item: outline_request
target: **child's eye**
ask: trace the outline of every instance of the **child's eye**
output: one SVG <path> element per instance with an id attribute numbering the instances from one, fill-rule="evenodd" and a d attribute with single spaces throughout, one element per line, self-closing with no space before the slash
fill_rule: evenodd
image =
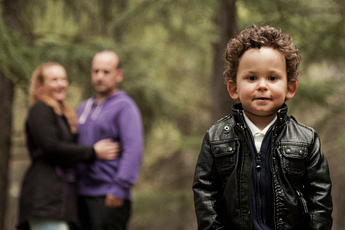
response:
<path id="1" fill-rule="evenodd" d="M 255 81 L 256 79 L 256 77 L 254 76 L 250 76 L 246 78 L 250 81 Z"/>
<path id="2" fill-rule="evenodd" d="M 276 81 L 277 79 L 277 77 L 275 76 L 271 76 L 267 79 L 271 81 Z"/>

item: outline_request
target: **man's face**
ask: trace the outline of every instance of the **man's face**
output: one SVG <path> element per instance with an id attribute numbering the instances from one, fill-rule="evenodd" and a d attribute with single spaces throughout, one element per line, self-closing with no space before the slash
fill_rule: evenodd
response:
<path id="1" fill-rule="evenodd" d="M 273 118 L 286 99 L 289 99 L 293 97 L 297 88 L 297 82 L 288 82 L 287 79 L 286 62 L 283 54 L 277 50 L 269 47 L 262 47 L 261 49 L 253 48 L 246 51 L 240 59 L 236 79 L 236 83 L 229 81 L 228 84 L 228 90 L 232 98 L 236 100 L 239 99 L 246 114 L 252 121 L 264 117 Z"/>
<path id="2" fill-rule="evenodd" d="M 99 99 L 109 96 L 117 90 L 117 85 L 122 81 L 123 77 L 121 69 L 117 69 L 118 59 L 116 56 L 109 53 L 100 53 L 96 54 L 92 61 L 91 75 L 92 81 L 93 86 Z"/>

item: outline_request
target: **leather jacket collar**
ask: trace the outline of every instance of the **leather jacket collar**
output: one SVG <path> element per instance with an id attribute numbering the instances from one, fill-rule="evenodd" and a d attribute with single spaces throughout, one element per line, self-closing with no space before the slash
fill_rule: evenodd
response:
<path id="1" fill-rule="evenodd" d="M 276 125 L 278 128 L 282 126 L 286 121 L 287 120 L 287 116 L 288 106 L 284 103 L 281 107 L 277 112 L 277 121 Z M 232 114 L 234 115 L 235 119 L 238 123 L 243 123 L 242 120 L 243 112 L 243 108 L 241 103 L 239 103 L 232 106 Z"/>

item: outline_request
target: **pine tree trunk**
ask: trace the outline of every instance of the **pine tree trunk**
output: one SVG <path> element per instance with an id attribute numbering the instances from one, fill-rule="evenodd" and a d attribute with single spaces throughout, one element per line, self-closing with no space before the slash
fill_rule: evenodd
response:
<path id="1" fill-rule="evenodd" d="M 214 51 L 212 85 L 213 106 L 212 111 L 212 121 L 215 121 L 228 114 L 231 112 L 231 106 L 235 103 L 230 97 L 227 91 L 223 75 L 225 61 L 224 56 L 226 45 L 231 38 L 237 33 L 236 8 L 235 4 L 236 0 L 218 0 L 219 8 L 218 14 L 216 19 L 216 23 L 220 29 L 221 35 L 218 43 L 214 44 Z"/>
<path id="2" fill-rule="evenodd" d="M 10 152 L 11 143 L 12 123 L 12 106 L 13 102 L 14 86 L 11 80 L 5 77 L 1 71 L 0 73 L 0 109 L 1 113 L 0 120 L 0 125 L 1 129 L 0 134 L 0 205 L 0 230 L 4 230 L 6 213 L 7 201 L 8 179 Z"/>
<path id="3" fill-rule="evenodd" d="M 1 126 L 0 135 L 0 205 L 0 230 L 5 230 L 5 222 L 7 205 L 8 185 L 9 165 L 11 144 L 12 124 L 12 110 L 14 94 L 14 83 L 8 78 L 4 74 L 0 69 L 0 109 L 1 113 L 0 118 L 0 128 Z M 19 20 L 20 4 L 20 0 L 1 0 L 2 18 L 6 25 L 18 32 L 20 27 Z"/>

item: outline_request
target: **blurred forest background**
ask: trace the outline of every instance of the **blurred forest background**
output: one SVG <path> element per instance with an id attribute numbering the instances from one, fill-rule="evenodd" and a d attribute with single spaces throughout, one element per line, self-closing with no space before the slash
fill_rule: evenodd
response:
<path id="1" fill-rule="evenodd" d="M 122 59 L 125 72 L 125 80 L 122 86 L 137 102 L 142 112 L 145 128 L 145 153 L 138 183 L 134 188 L 134 203 L 130 230 L 184 230 L 197 229 L 193 205 L 192 184 L 194 169 L 203 136 L 210 125 L 230 111 L 230 107 L 234 102 L 230 100 L 223 82 L 223 54 L 227 41 L 237 32 L 254 24 L 274 26 L 291 35 L 303 56 L 297 96 L 288 102 L 290 108 L 289 113 L 294 115 L 299 121 L 315 128 L 321 137 L 324 152 L 329 161 L 333 186 L 334 213 L 334 230 L 345 229 L 345 198 L 344 194 L 345 158 L 344 150 L 345 144 L 345 104 L 345 63 L 345 4 L 343 0 L 216 0 L 86 0 L 82 1 L 66 0 L 0 0 L 1 17 L 0 24 L 0 123 L 0 230 L 11 230 L 15 228 L 18 196 L 22 177 L 29 164 L 25 142 L 23 128 L 28 102 L 28 86 L 31 73 L 42 61 L 57 61 L 66 67 L 70 82 L 68 100 L 73 107 L 93 93 L 90 82 L 90 64 L 92 56 L 100 50 L 109 49 L 116 51 Z"/>

